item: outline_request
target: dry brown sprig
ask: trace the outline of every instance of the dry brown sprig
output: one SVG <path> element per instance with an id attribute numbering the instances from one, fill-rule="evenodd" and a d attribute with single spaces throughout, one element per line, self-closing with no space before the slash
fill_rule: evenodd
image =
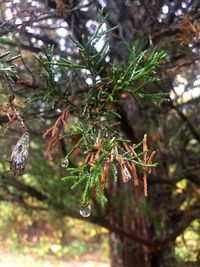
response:
<path id="1" fill-rule="evenodd" d="M 128 163 L 127 161 L 125 165 L 125 163 L 123 158 L 121 154 L 119 154 L 118 158 L 118 162 L 120 166 L 121 176 L 122 174 L 122 179 L 124 183 L 128 182 L 131 178 L 132 177 L 126 165 Z"/>
<path id="2" fill-rule="evenodd" d="M 24 120 L 22 116 L 15 105 L 12 102 L 11 104 L 7 104 L 4 108 L 4 112 L 5 112 L 8 118 L 8 122 L 5 127 L 3 131 L 4 135 L 6 133 L 9 128 L 15 120 L 18 120 L 24 132 L 28 131 L 27 127 Z"/>
<path id="3" fill-rule="evenodd" d="M 133 180 L 134 186 L 138 186 L 139 185 L 139 181 L 136 168 L 135 164 L 133 162 L 129 162 L 127 161 L 126 163 L 129 169 L 133 176 Z"/>
<path id="4" fill-rule="evenodd" d="M 130 155 L 134 156 L 142 165 L 150 165 L 155 155 L 155 151 L 152 152 L 148 158 L 147 134 L 145 134 L 143 138 L 142 144 L 143 146 L 143 158 L 141 159 L 135 151 L 134 148 L 135 148 L 135 144 L 134 143 L 131 147 L 129 144 L 129 146 L 124 142 L 123 141 L 123 145 L 126 151 L 130 153 Z M 127 161 L 124 163 L 120 157 L 120 161 L 119 162 L 121 166 L 124 164 L 126 164 L 128 166 L 129 170 L 133 176 L 134 186 L 137 186 L 139 183 L 136 167 L 134 163 L 133 162 L 129 162 Z M 148 194 L 148 192 L 147 187 L 148 189 L 147 182 L 148 173 L 149 175 L 151 172 L 151 167 L 146 166 L 142 166 L 143 172 L 144 172 L 143 176 L 143 180 L 144 194 L 146 197 Z M 122 173 L 122 178 L 124 182 L 123 172 Z"/>
<path id="5" fill-rule="evenodd" d="M 110 162 L 106 162 L 103 168 L 103 174 L 100 178 L 100 183 L 102 191 L 104 190 L 106 185 L 107 179 L 108 175 L 109 177 Z"/>
<path id="6" fill-rule="evenodd" d="M 150 155 L 148 160 L 147 156 L 147 152 L 148 148 L 147 143 L 147 136 L 145 133 L 143 140 L 143 153 L 144 151 L 143 158 L 143 163 L 144 165 L 148 165 L 152 163 L 153 158 L 155 155 L 155 151 L 153 151 Z M 148 174 L 152 173 L 151 172 L 151 167 L 148 167 L 144 166 L 143 169 L 144 173 L 143 177 L 144 191 L 144 195 L 147 196 L 148 196 L 147 183 L 147 178 Z"/>
<path id="7" fill-rule="evenodd" d="M 200 41 L 200 24 L 196 21 L 191 21 L 191 18 L 186 14 L 185 14 L 181 16 L 181 19 L 179 23 L 179 27 L 180 33 L 176 36 L 178 36 L 177 39 L 183 44 L 187 45 L 191 43 L 199 43 Z"/>
<path id="8" fill-rule="evenodd" d="M 139 185 L 139 181 L 136 168 L 135 164 L 132 162 L 128 164 L 128 165 L 131 170 L 133 176 L 133 180 L 134 186 L 138 186 Z M 133 147 L 134 149 L 135 145 L 134 143 L 132 146 L 128 146 L 124 141 L 123 144 L 127 152 L 129 152 L 132 156 L 136 156 L 138 160 L 138 161 L 142 163 L 140 159 L 137 155 L 138 154 L 134 151 Z"/>
<path id="9" fill-rule="evenodd" d="M 110 153 L 103 164 L 103 173 L 99 178 L 101 189 L 104 190 L 109 174 L 110 167 L 114 160 L 118 162 L 123 183 L 127 183 L 133 176 L 134 187 L 139 185 L 139 181 L 137 173 L 136 166 L 132 161 L 125 160 L 121 154 L 115 153 L 115 149 L 112 148 Z M 135 143 L 131 146 L 124 142 L 122 142 L 125 149 L 131 156 L 135 157 L 142 166 L 143 174 L 143 181 L 144 195 L 148 196 L 147 183 L 148 174 L 150 174 L 152 168 L 148 165 L 152 164 L 153 159 L 155 155 L 155 150 L 148 156 L 147 135 L 145 134 L 143 138 L 142 145 L 142 152 L 143 152 L 141 157 L 136 153 L 135 148 Z M 102 153 L 102 145 L 103 139 L 98 137 L 97 137 L 93 145 L 95 151 L 88 152 L 83 165 L 87 165 L 94 166 L 96 165 L 96 160 L 98 160 Z M 111 145 L 115 140 L 114 136 L 110 141 Z"/>
<path id="10" fill-rule="evenodd" d="M 59 151 L 59 139 L 62 134 L 63 134 L 65 126 L 66 126 L 66 119 L 69 113 L 69 108 L 65 108 L 57 119 L 55 123 L 51 127 L 47 129 L 43 135 L 43 137 L 48 137 L 46 136 L 50 135 L 46 147 L 46 152 L 45 152 L 47 160 L 51 160 L 56 157 Z"/>
<path id="11" fill-rule="evenodd" d="M 58 17 L 67 18 L 67 17 L 69 13 L 69 7 L 66 3 L 65 4 L 63 0 L 55 0 L 56 6 L 56 12 L 58 16 Z"/>

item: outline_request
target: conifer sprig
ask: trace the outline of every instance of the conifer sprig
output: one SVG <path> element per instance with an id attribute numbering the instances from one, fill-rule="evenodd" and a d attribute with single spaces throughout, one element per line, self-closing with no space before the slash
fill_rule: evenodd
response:
<path id="1" fill-rule="evenodd" d="M 103 206 L 106 201 L 105 192 L 108 180 L 113 177 L 114 181 L 121 178 L 125 183 L 132 178 L 135 186 L 139 184 L 138 168 L 143 173 L 144 193 L 147 196 L 147 176 L 156 165 L 153 161 L 154 153 L 147 149 L 147 139 L 145 134 L 143 141 L 137 145 L 132 145 L 133 140 L 123 140 L 125 139 L 120 128 L 120 116 L 118 113 L 118 106 L 122 104 L 124 94 L 128 97 L 133 97 L 141 102 L 144 97 L 151 99 L 155 102 L 166 100 L 166 95 L 161 92 L 153 92 L 147 90 L 147 86 L 151 84 L 157 80 L 155 73 L 157 66 L 166 55 L 163 51 L 158 52 L 154 51 L 152 52 L 146 51 L 138 52 L 135 46 L 130 47 L 128 61 L 124 64 L 106 58 L 111 50 L 107 36 L 117 27 L 110 29 L 106 29 L 106 19 L 101 11 L 100 13 L 99 23 L 94 33 L 89 37 L 82 36 L 82 40 L 78 41 L 71 37 L 77 52 L 76 59 L 62 58 L 54 57 L 53 48 L 46 49 L 43 56 L 37 57 L 38 64 L 42 67 L 44 75 L 42 97 L 43 100 L 51 103 L 55 99 L 64 104 L 63 110 L 71 106 L 68 117 L 73 116 L 77 117 L 78 123 L 72 127 L 70 131 L 64 133 L 60 138 L 71 138 L 78 139 L 66 156 L 63 165 L 66 168 L 67 174 L 62 180 L 73 182 L 72 189 L 79 187 L 82 189 L 82 194 L 81 203 L 86 206 L 90 199 L 95 197 Z M 73 73 L 74 79 L 78 80 L 77 84 L 81 84 L 85 88 L 82 93 L 76 95 L 76 99 L 68 92 L 63 95 L 63 91 L 60 82 L 55 80 L 55 74 L 60 71 Z M 82 162 L 80 166 L 76 166 L 72 168 L 67 166 L 70 159 L 75 153 Z M 101 49 L 97 49 L 100 40 L 104 41 Z M 83 77 L 90 78 L 90 83 L 86 82 Z"/>
<path id="2" fill-rule="evenodd" d="M 106 18 L 100 14 L 100 22 L 94 34 L 88 40 L 83 36 L 82 43 L 73 39 L 75 44 L 79 49 L 79 59 L 75 62 L 62 58 L 56 62 L 56 60 L 43 62 L 44 65 L 49 65 L 72 70 L 89 71 L 91 80 L 91 84 L 87 86 L 84 95 L 85 106 L 81 106 L 77 111 L 79 115 L 79 123 L 72 127 L 71 131 L 63 135 L 63 138 L 79 136 L 78 141 L 68 153 L 65 158 L 68 162 L 71 156 L 78 149 L 78 155 L 80 156 L 81 166 L 72 167 L 66 167 L 67 175 L 61 179 L 65 181 L 73 181 L 72 190 L 78 187 L 82 188 L 82 196 L 81 201 L 82 205 L 86 205 L 91 198 L 96 198 L 100 202 L 102 206 L 106 203 L 105 191 L 107 186 L 107 182 L 112 176 L 114 181 L 121 178 L 124 182 L 128 182 L 132 177 L 135 187 L 139 184 L 138 168 L 143 173 L 144 193 L 147 197 L 147 176 L 157 164 L 152 162 L 156 152 L 151 153 L 146 144 L 146 135 L 141 143 L 137 145 L 131 145 L 132 140 L 125 140 L 121 132 L 119 122 L 120 116 L 117 112 L 116 104 L 120 104 L 123 100 L 122 96 L 124 93 L 137 99 L 141 99 L 146 96 L 151 99 L 165 99 L 166 97 L 162 92 L 156 93 L 151 93 L 145 92 L 147 86 L 157 80 L 155 73 L 158 63 L 167 55 L 163 52 L 154 52 L 151 54 L 146 50 L 138 54 L 134 45 L 130 50 L 130 54 L 128 64 L 122 65 L 116 65 L 116 62 L 111 62 L 106 63 L 105 59 L 109 52 L 109 44 L 106 38 L 107 34 L 114 29 L 102 30 L 102 26 L 106 23 Z M 100 51 L 97 51 L 96 46 L 103 36 L 105 41 Z M 109 71 L 105 70 L 106 65 Z"/>
<path id="3" fill-rule="evenodd" d="M 10 53 L 11 52 L 7 51 L 1 54 L 0 55 L 0 80 L 5 91 L 6 96 L 7 96 L 10 103 L 14 100 L 15 96 L 13 89 L 14 79 L 15 78 L 17 77 L 17 73 L 16 68 L 13 62 L 20 57 L 21 57 L 21 55 L 17 55 L 12 57 L 9 57 Z"/>

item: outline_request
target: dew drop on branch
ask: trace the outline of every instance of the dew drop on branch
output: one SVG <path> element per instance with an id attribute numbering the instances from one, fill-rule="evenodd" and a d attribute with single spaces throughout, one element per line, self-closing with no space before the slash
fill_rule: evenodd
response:
<path id="1" fill-rule="evenodd" d="M 91 213 L 92 208 L 91 208 L 90 204 L 86 204 L 88 205 L 83 205 L 80 210 L 80 215 L 83 217 L 89 217 Z"/>
<path id="2" fill-rule="evenodd" d="M 61 167 L 66 168 L 69 166 L 69 161 L 66 157 L 63 161 L 62 159 L 61 166 Z"/>

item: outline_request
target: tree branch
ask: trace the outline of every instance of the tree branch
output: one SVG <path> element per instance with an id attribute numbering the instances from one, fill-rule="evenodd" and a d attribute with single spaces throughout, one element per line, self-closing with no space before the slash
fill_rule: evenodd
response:
<path id="1" fill-rule="evenodd" d="M 196 129 L 192 124 L 185 114 L 182 112 L 181 111 L 177 106 L 173 104 L 172 99 L 171 101 L 171 105 L 177 112 L 180 118 L 185 122 L 186 122 L 190 130 L 190 131 L 196 140 L 200 143 L 200 135 L 198 131 Z"/>
<path id="2" fill-rule="evenodd" d="M 62 204 L 55 202 L 55 200 L 46 195 L 46 194 L 39 191 L 33 187 L 22 182 L 15 178 L 10 176 L 6 176 L 2 175 L 2 181 L 1 181 L 4 186 L 11 186 L 22 192 L 26 193 L 30 196 L 38 200 L 48 204 L 59 213 L 63 214 L 63 216 L 69 216 L 73 218 L 82 220 L 86 220 L 86 219 L 80 216 L 78 212 L 74 212 L 74 211 L 67 207 L 67 208 Z M 125 230 L 113 224 L 110 224 L 106 219 L 101 216 L 94 216 L 96 215 L 89 217 L 89 222 L 99 225 L 103 226 L 104 227 L 110 231 L 127 237 L 141 243 L 146 246 L 151 247 L 155 247 L 156 245 L 155 241 L 148 240 L 137 234 L 128 232 Z M 4 197 L 0 195 L 0 200 L 7 201 L 12 201 L 4 196 Z M 33 208 L 28 205 L 25 201 L 23 206 L 27 208 Z M 17 199 L 15 200 L 19 202 Z M 12 200 L 13 203 L 13 198 Z"/>
<path id="3" fill-rule="evenodd" d="M 172 233 L 173 234 L 168 234 L 167 238 L 163 239 L 165 240 L 160 241 L 165 244 L 166 242 L 166 244 L 175 240 L 180 234 L 184 232 L 184 231 L 195 219 L 199 218 L 200 210 L 200 200 L 197 200 L 195 204 L 186 209 L 182 211 L 182 216 L 180 216 L 180 220 L 178 224 L 174 225 L 174 229 Z"/>

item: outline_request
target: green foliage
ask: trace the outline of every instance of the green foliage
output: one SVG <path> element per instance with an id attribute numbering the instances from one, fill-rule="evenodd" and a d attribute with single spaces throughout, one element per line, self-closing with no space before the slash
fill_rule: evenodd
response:
<path id="1" fill-rule="evenodd" d="M 115 100 L 117 92 L 127 92 L 136 99 L 142 98 L 146 96 L 151 99 L 152 98 L 161 99 L 166 99 L 166 94 L 160 92 L 153 94 L 149 94 L 144 92 L 146 86 L 158 80 L 155 76 L 155 72 L 157 65 L 166 55 L 166 53 L 162 51 L 160 52 L 153 52 L 149 56 L 148 51 L 144 51 L 138 54 L 137 55 L 137 50 L 135 46 L 130 47 L 130 55 L 128 61 L 120 68 L 114 64 L 112 68 L 112 78 L 115 82 L 113 90 L 111 93 L 110 98 L 111 100 Z"/>
<path id="2" fill-rule="evenodd" d="M 43 54 L 39 56 L 35 56 L 38 66 L 40 66 L 41 67 L 42 75 L 40 75 L 42 80 L 40 83 L 41 85 L 40 87 L 41 91 L 38 95 L 38 93 L 31 98 L 30 99 L 34 101 L 37 100 L 42 100 L 48 102 L 52 102 L 57 95 L 58 97 L 61 93 L 60 89 L 61 91 L 60 85 L 59 83 L 55 81 L 56 70 L 55 66 L 48 64 L 44 64 L 48 61 L 52 62 L 54 53 L 53 55 L 54 47 L 50 45 L 47 49 L 43 49 Z"/>
<path id="3" fill-rule="evenodd" d="M 15 64 L 14 66 L 13 61 L 20 57 L 21 57 L 21 55 L 13 56 L 15 57 L 7 58 L 7 57 L 10 53 L 11 52 L 7 51 L 4 53 L 0 54 L 0 70 L 1 74 L 7 75 L 10 76 L 14 76 L 16 75 Z"/>
<path id="4" fill-rule="evenodd" d="M 132 140 L 126 140 L 120 129 L 120 116 L 119 107 L 124 101 L 123 97 L 129 95 L 140 101 L 145 97 L 158 101 L 162 101 L 166 96 L 162 93 L 149 93 L 145 92 L 146 86 L 156 81 L 155 73 L 157 65 L 167 55 L 163 52 L 154 52 L 145 51 L 138 53 L 134 46 L 130 47 L 128 61 L 124 64 L 113 62 L 111 58 L 108 63 L 105 59 L 110 48 L 106 36 L 117 27 L 105 30 L 106 17 L 100 11 L 99 23 L 93 35 L 87 38 L 83 36 L 81 41 L 72 39 L 78 50 L 78 57 L 76 62 L 64 58 L 56 59 L 52 46 L 45 49 L 43 55 L 36 56 L 37 63 L 41 69 L 42 82 L 40 84 L 40 92 L 33 96 L 32 100 L 41 100 L 53 104 L 58 100 L 69 108 L 70 115 L 78 117 L 78 123 L 72 127 L 70 131 L 64 134 L 61 138 L 63 138 L 79 136 L 79 140 L 73 147 L 66 156 L 66 161 L 77 148 L 85 158 L 81 166 L 67 168 L 67 175 L 63 179 L 64 181 L 73 180 L 72 190 L 79 187 L 83 190 L 81 202 L 84 206 L 92 198 L 96 198 L 103 207 L 107 200 L 104 192 L 108 178 L 111 175 L 116 182 L 121 173 L 124 183 L 133 178 L 137 180 L 137 176 L 136 167 L 139 167 L 146 177 L 147 175 L 156 164 L 152 164 L 152 156 L 144 140 L 140 144 L 132 146 Z M 76 78 L 80 79 L 80 73 L 88 73 L 91 80 L 91 84 L 86 84 L 83 80 L 85 89 L 80 97 L 84 104 L 78 104 L 78 100 L 71 99 L 70 92 L 64 92 L 61 87 L 61 83 L 56 80 L 56 75 L 63 70 L 68 70 L 73 72 Z M 101 49 L 97 49 L 98 43 L 102 39 L 104 43 Z M 142 143 L 144 148 L 137 152 L 134 150 L 142 147 Z"/>
<path id="5" fill-rule="evenodd" d="M 130 166 L 138 166 L 144 173 L 149 172 L 151 167 L 156 167 L 156 164 L 148 163 L 141 159 L 150 150 L 144 150 L 137 154 L 130 149 L 131 140 L 126 140 L 121 132 L 119 127 L 120 115 L 118 111 L 118 107 L 123 101 L 123 94 L 127 94 L 140 101 L 145 97 L 157 101 L 165 99 L 166 95 L 162 93 L 149 93 L 145 92 L 145 87 L 150 84 L 156 81 L 155 72 L 157 65 L 166 55 L 164 52 L 152 52 L 144 51 L 138 54 L 134 46 L 130 48 L 128 63 L 121 65 L 111 60 L 107 63 L 105 59 L 110 48 L 106 36 L 115 29 L 103 30 L 106 20 L 101 11 L 98 25 L 93 35 L 87 38 L 84 35 L 79 43 L 77 40 L 72 39 L 78 49 L 78 58 L 76 62 L 63 58 L 56 60 L 53 56 L 53 48 L 49 48 L 44 52 L 45 56 L 37 57 L 38 64 L 45 70 L 43 93 L 42 99 L 51 102 L 55 96 L 68 105 L 72 115 L 76 114 L 79 120 L 77 124 L 73 126 L 69 132 L 64 134 L 62 138 L 80 136 L 78 141 L 65 157 L 68 161 L 70 156 L 76 149 L 80 150 L 82 155 L 86 155 L 82 166 L 78 166 L 67 168 L 67 175 L 62 179 L 65 181 L 73 180 L 72 190 L 80 186 L 83 191 L 81 202 L 84 205 L 89 202 L 90 198 L 96 197 L 103 207 L 107 200 L 104 192 L 105 182 L 108 178 L 109 172 L 113 175 L 115 182 L 118 178 L 119 174 L 119 167 L 124 175 L 124 179 L 128 181 L 133 174 Z M 91 84 L 85 84 L 85 89 L 83 93 L 85 106 L 71 104 L 70 93 L 64 99 L 58 82 L 55 82 L 55 71 L 63 69 L 73 71 L 76 76 L 78 69 L 80 73 L 88 72 L 91 80 Z M 99 52 L 96 48 L 100 39 L 105 41 Z"/>
<path id="6" fill-rule="evenodd" d="M 78 126 L 74 127 L 72 132 L 69 135 L 79 134 L 81 137 L 77 143 L 69 152 L 66 156 L 67 160 L 73 152 L 78 148 L 82 149 L 82 154 L 87 155 L 82 167 L 67 168 L 68 175 L 62 178 L 65 181 L 73 180 L 74 182 L 72 189 L 76 188 L 82 184 L 84 184 L 84 188 L 82 197 L 81 201 L 83 205 L 88 202 L 95 189 L 96 192 L 96 197 L 103 206 L 107 200 L 102 189 L 102 181 L 103 177 L 107 175 L 106 170 L 107 166 L 111 169 L 115 182 L 118 177 L 117 165 L 119 165 L 120 157 L 122 157 L 123 161 L 126 162 L 133 163 L 141 167 L 145 167 L 149 168 L 156 167 L 157 163 L 151 164 L 145 164 L 138 160 L 138 156 L 143 156 L 148 150 L 139 153 L 133 156 L 130 151 L 128 151 L 123 147 L 123 143 L 128 141 L 123 139 L 123 137 L 119 135 L 119 132 L 113 131 L 105 121 L 105 127 L 102 121 L 101 126 L 97 131 L 95 125 L 87 124 L 87 128 L 85 128 L 84 124 L 80 122 Z M 142 144 L 141 141 L 134 149 L 140 148 Z"/>
<path id="7" fill-rule="evenodd" d="M 21 57 L 21 55 L 13 56 L 15 57 L 8 58 L 8 56 L 10 53 L 11 52 L 7 51 L 4 53 L 0 54 L 0 80 L 2 84 L 5 89 L 5 93 L 11 103 L 15 96 L 13 90 L 13 79 L 17 77 L 15 66 L 13 63 L 13 61 L 20 57 Z"/>

